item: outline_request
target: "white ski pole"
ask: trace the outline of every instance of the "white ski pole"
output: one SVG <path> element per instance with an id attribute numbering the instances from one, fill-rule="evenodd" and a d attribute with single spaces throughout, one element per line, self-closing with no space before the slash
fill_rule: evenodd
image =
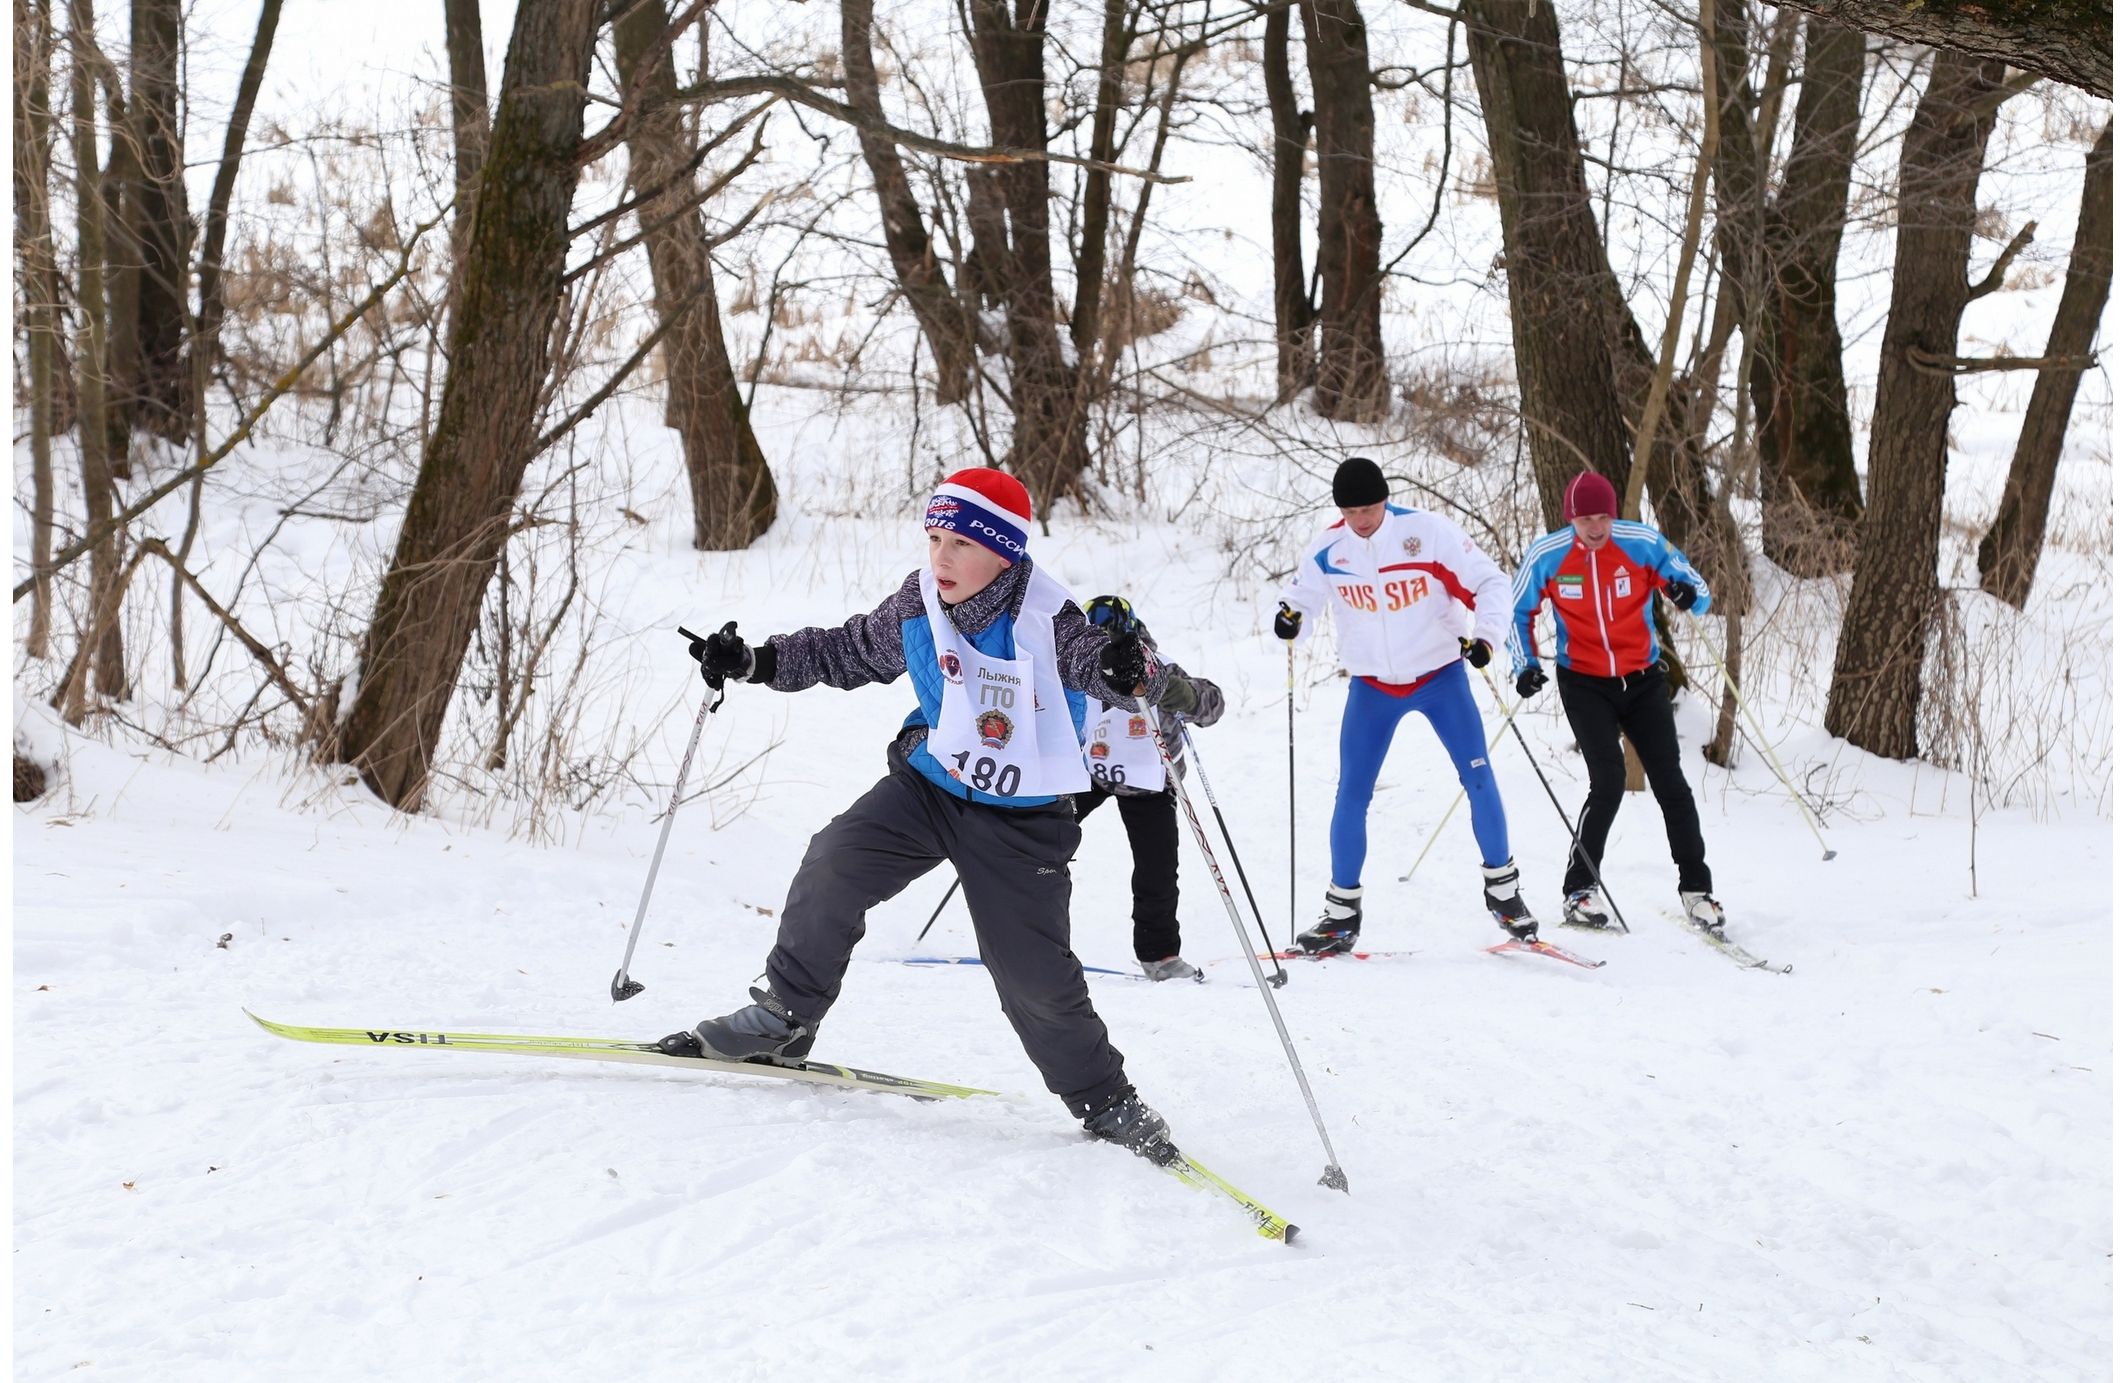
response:
<path id="1" fill-rule="evenodd" d="M 682 800 L 683 789 L 707 717 L 717 709 L 725 697 L 724 683 L 715 678 L 702 701 L 663 821 L 621 965 L 612 982 L 611 997 L 614 1002 L 622 1002 L 643 992 L 645 985 L 629 976 L 629 971 L 677 810 Z M 681 627 L 679 632 L 696 639 Z"/>
<path id="2" fill-rule="evenodd" d="M 1216 860 L 1207 834 L 1176 771 L 1176 763 L 1144 695 L 1134 699 L 1148 725 L 1154 728 L 1156 744 L 1177 799 L 1182 806 L 1204 860 L 1217 887 L 1232 926 L 1272 1020 L 1329 1160 L 1319 1184 L 1345 1192 L 1349 1190 L 1345 1173 L 1339 1165 L 1314 1096 L 1268 982 L 1251 945 L 1237 905 Z"/>

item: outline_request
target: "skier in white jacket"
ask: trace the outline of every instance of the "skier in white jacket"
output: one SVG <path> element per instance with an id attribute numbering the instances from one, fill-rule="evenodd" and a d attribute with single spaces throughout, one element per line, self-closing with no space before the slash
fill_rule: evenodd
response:
<path id="1" fill-rule="evenodd" d="M 1461 528 L 1436 513 L 1390 504 L 1386 478 L 1373 460 L 1355 456 L 1338 467 L 1332 494 L 1343 516 L 1311 542 L 1282 592 L 1274 633 L 1287 641 L 1305 638 L 1319 611 L 1332 606 L 1340 658 L 1351 679 L 1340 739 L 1340 775 L 1330 834 L 1332 874 L 1321 920 L 1296 939 L 1312 955 L 1353 950 L 1362 920 L 1361 875 L 1367 851 L 1366 816 L 1381 766 L 1400 720 L 1413 711 L 1424 713 L 1452 760 L 1467 796 L 1483 866 L 1485 903 L 1499 925 L 1514 938 L 1535 939 L 1537 924 L 1524 903 L 1509 846 L 1506 815 L 1487 755 L 1484 733 L 1463 663 L 1484 669 L 1509 630 L 1511 582 Z"/>

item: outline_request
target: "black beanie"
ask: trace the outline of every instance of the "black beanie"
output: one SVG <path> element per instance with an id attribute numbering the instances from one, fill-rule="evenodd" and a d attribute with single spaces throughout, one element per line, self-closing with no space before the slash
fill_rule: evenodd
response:
<path id="1" fill-rule="evenodd" d="M 1356 508 L 1385 502 L 1390 492 L 1384 474 L 1375 462 L 1365 457 L 1352 457 L 1339 466 L 1333 479 L 1332 494 L 1334 504 L 1341 508 Z"/>

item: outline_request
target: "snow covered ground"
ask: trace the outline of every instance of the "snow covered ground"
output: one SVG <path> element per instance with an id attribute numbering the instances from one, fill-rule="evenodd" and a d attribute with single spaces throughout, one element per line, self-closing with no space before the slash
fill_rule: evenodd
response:
<path id="1" fill-rule="evenodd" d="M 72 738 L 60 789 L 15 815 L 15 1365 L 21 1378 L 753 1378 L 2085 1379 L 2111 1376 L 2112 823 L 2089 807 L 1980 814 L 1978 897 L 1971 896 L 1964 778 L 1866 759 L 1764 709 L 1786 761 L 1838 763 L 1829 864 L 1757 754 L 1728 775 L 1689 753 L 1732 934 L 1793 973 L 1742 972 L 1671 922 L 1673 876 L 1651 800 L 1628 800 L 1607 868 L 1632 936 L 1557 938 L 1610 963 L 1594 973 L 1529 956 L 1494 957 L 1462 814 L 1410 884 L 1397 883 L 1456 787 L 1423 723 L 1404 726 L 1373 812 L 1368 943 L 1400 958 L 1301 966 L 1280 997 L 1353 1188 L 1345 1198 L 1315 1185 L 1324 1160 L 1222 912 L 1188 844 L 1183 922 L 1205 986 L 1091 981 L 1135 1080 L 1192 1153 L 1304 1228 L 1295 1248 L 1259 1240 L 1234 1210 L 1080 1135 L 1019 1052 L 980 969 L 903 966 L 946 872 L 877 909 L 819 1057 L 1024 1094 L 1023 1103 L 933 1104 L 745 1080 L 480 1054 L 294 1046 L 262 1033 L 241 1012 L 312 1024 L 656 1036 L 741 1002 L 807 837 L 873 779 L 910 693 L 733 690 L 701 753 L 730 766 L 782 740 L 740 784 L 681 812 L 635 971 L 648 991 L 615 1011 L 606 994 L 655 836 L 645 805 L 567 821 L 564 843 L 538 846 L 446 819 L 406 819 L 273 753 L 207 767 L 138 746 Z M 1174 657 L 1228 689 L 1232 715 L 1198 741 L 1275 930 L 1287 927 L 1283 661 L 1263 629 L 1267 595 L 1178 527 L 1075 524 L 1032 548 L 1081 594 L 1129 592 Z M 698 692 L 668 626 L 737 616 L 754 635 L 866 608 L 917 558 L 910 520 L 791 518 L 753 553 L 706 557 L 682 549 L 676 512 L 620 586 L 651 667 L 632 710 L 673 763 Z M 1306 923 L 1319 893 L 1342 686 L 1322 661 L 1302 669 L 1298 898 Z M 1076 871 L 1077 952 L 1091 965 L 1128 965 L 1126 851 L 1118 821 L 1093 818 Z M 1566 836 L 1516 745 L 1495 757 L 1534 906 L 1553 918 Z M 1550 693 L 1518 719 L 1571 809 L 1583 779 Z M 954 902 L 921 952 L 968 954 L 971 929 Z M 1689 699 L 1680 723 L 1697 746 L 1709 711 Z"/>

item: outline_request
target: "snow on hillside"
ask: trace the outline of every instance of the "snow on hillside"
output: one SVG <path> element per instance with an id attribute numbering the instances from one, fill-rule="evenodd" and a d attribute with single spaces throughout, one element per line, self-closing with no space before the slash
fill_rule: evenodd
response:
<path id="1" fill-rule="evenodd" d="M 1373 811 L 1369 943 L 1401 957 L 1300 966 L 1280 998 L 1353 1189 L 1345 1198 L 1315 1185 L 1324 1160 L 1207 876 L 1186 846 L 1185 952 L 1211 973 L 1202 987 L 1094 977 L 1091 988 L 1135 1079 L 1190 1152 L 1304 1228 L 1295 1248 L 1259 1240 L 1234 1210 L 1080 1135 L 1016 1047 L 982 971 L 899 965 L 949 880 L 937 872 L 876 910 L 818 1057 L 1024 1094 L 1022 1103 L 931 1104 L 665 1071 L 462 1053 L 293 1046 L 242 1016 L 333 1025 L 657 1036 L 741 1002 L 808 836 L 873 780 L 910 693 L 733 690 L 701 749 L 717 778 L 777 748 L 680 813 L 635 970 L 648 991 L 615 1011 L 606 997 L 698 690 L 671 624 L 739 618 L 751 634 L 836 619 L 874 602 L 919 556 L 911 514 L 884 496 L 797 484 L 788 520 L 748 554 L 690 553 L 675 496 L 597 574 L 624 690 L 597 704 L 647 741 L 634 786 L 528 841 L 462 806 L 416 820 L 256 747 L 203 767 L 128 735 L 73 737 L 18 701 L 17 722 L 64 757 L 58 791 L 15 817 L 16 1361 L 21 1377 L 215 1378 L 1086 1378 L 2075 1379 L 2110 1376 L 2112 828 L 2095 793 L 1979 814 L 1975 897 L 1964 777 L 1864 758 L 1763 702 L 1769 732 L 1794 773 L 1835 763 L 1829 864 L 1756 752 L 1727 774 L 1698 759 L 1710 710 L 1689 696 L 1680 717 L 1732 934 L 1793 972 L 1742 972 L 1661 915 L 1676 904 L 1654 805 L 1629 799 L 1607 865 L 1632 936 L 1559 938 L 1610 963 L 1594 973 L 1527 956 L 1494 957 L 1462 814 L 1409 884 L 1397 883 L 1455 790 L 1445 759 L 1419 721 L 1404 726 Z M 1267 594 L 1199 517 L 1151 511 L 1063 522 L 1032 550 L 1079 593 L 1128 592 L 1174 656 L 1229 690 L 1232 714 L 1197 740 L 1275 931 L 1287 927 L 1284 668 Z M 1322 657 L 1300 667 L 1298 906 L 1307 924 L 1320 890 L 1342 684 Z M 1129 964 L 1124 835 L 1108 814 L 1089 822 L 1076 871 L 1076 950 L 1089 965 Z M 1566 835 L 1517 746 L 1495 753 L 1532 904 L 1552 920 Z M 1551 694 L 1518 718 L 1564 802 L 1579 800 L 1584 777 Z M 923 951 L 970 954 L 969 922 L 953 902 Z M 796 477 L 828 473 L 822 436 L 798 433 Z"/>

